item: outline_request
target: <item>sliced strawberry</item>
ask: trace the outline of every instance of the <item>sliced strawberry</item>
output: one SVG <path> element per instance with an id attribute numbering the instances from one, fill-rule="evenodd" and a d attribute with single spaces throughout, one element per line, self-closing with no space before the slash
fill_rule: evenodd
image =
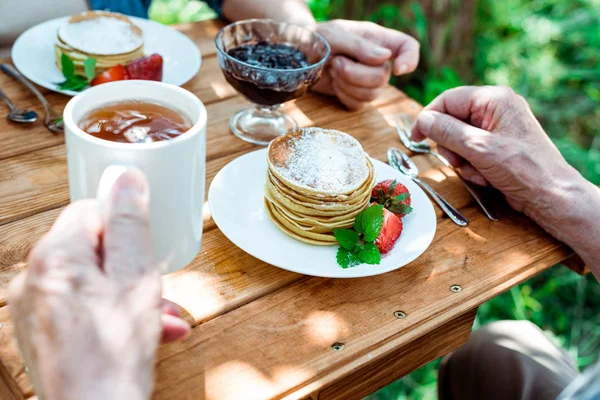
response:
<path id="1" fill-rule="evenodd" d="M 152 55 L 135 59 L 131 63 L 127 65 L 127 72 L 130 79 L 153 80 L 156 81 L 162 81 L 163 65 L 163 59 L 161 55 L 157 54 L 152 54 Z"/>
<path id="2" fill-rule="evenodd" d="M 374 244 L 379 248 L 380 253 L 384 254 L 390 251 L 394 246 L 401 234 L 403 229 L 403 225 L 401 219 L 396 215 L 384 208 L 383 211 L 383 224 L 379 235 Z"/>
<path id="3" fill-rule="evenodd" d="M 412 211 L 410 194 L 407 188 L 394 180 L 387 180 L 380 182 L 373 188 L 372 193 L 371 200 L 382 205 L 396 215 L 401 218 Z"/>
<path id="4" fill-rule="evenodd" d="M 97 85 L 115 81 L 119 81 L 127 79 L 127 72 L 125 68 L 121 64 L 114 66 L 102 73 L 96 76 L 91 82 L 91 86 L 95 86 Z"/>

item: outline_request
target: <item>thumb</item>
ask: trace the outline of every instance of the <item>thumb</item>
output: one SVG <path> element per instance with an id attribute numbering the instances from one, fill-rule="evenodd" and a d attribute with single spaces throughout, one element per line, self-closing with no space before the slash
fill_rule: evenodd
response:
<path id="1" fill-rule="evenodd" d="M 149 223 L 149 189 L 147 181 L 143 173 L 139 169 L 130 168 L 116 180 L 109 195 L 105 218 L 105 229 L 103 238 L 104 260 L 105 273 L 110 277 L 122 282 L 129 282 L 157 268 L 152 257 L 151 239 Z"/>
<path id="2" fill-rule="evenodd" d="M 412 140 L 419 141 L 428 138 L 448 149 L 454 152 L 465 159 L 471 162 L 480 156 L 485 145 L 491 139 L 491 134 L 488 132 L 475 127 L 464 122 L 449 115 L 434 111 L 427 110 L 420 113 L 413 128 L 411 135 Z"/>
<path id="3" fill-rule="evenodd" d="M 392 51 L 385 47 L 380 46 L 354 33 L 341 30 L 330 30 L 326 36 L 331 46 L 333 54 L 342 54 L 354 59 L 364 64 L 374 66 L 378 66 L 390 59 L 392 55 Z"/>

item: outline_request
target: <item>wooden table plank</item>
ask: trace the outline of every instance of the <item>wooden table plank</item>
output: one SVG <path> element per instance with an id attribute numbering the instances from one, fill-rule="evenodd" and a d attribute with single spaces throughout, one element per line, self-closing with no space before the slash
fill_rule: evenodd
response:
<path id="1" fill-rule="evenodd" d="M 0 171 L 0 192 L 2 196 L 0 200 L 0 225 L 67 204 L 69 200 L 67 171 L 65 147 L 61 145 L 51 147 L 4 160 L 3 167 Z"/>

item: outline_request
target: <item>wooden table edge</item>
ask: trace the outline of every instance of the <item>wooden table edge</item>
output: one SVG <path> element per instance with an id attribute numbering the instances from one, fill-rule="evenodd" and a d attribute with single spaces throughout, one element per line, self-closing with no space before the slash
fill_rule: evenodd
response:
<path id="1" fill-rule="evenodd" d="M 354 365 L 353 361 L 348 362 L 345 366 L 332 365 L 328 374 L 323 377 L 309 381 L 307 385 L 299 387 L 286 393 L 286 399 L 298 399 L 302 398 L 321 399 L 338 399 L 331 392 L 330 387 L 344 387 L 344 380 L 356 375 L 365 380 L 369 378 L 368 371 L 362 370 L 368 368 L 373 361 L 394 356 L 398 352 L 402 352 L 414 342 L 427 335 L 419 335 L 419 332 L 436 332 L 448 324 L 460 328 L 459 322 L 469 323 L 469 333 L 461 344 L 465 344 L 470 335 L 470 328 L 474 320 L 478 307 L 487 301 L 509 290 L 513 287 L 573 256 L 572 250 L 567 245 L 561 245 L 553 254 L 549 254 L 530 264 L 524 266 L 498 287 L 496 292 L 485 292 L 476 294 L 462 302 L 460 306 L 455 308 L 452 313 L 442 311 L 439 313 L 445 317 L 431 318 L 422 322 L 418 327 L 410 330 L 408 335 L 402 331 L 384 341 L 381 346 L 364 350 L 361 355 L 355 356 L 354 361 L 363 358 L 365 361 L 360 368 Z M 371 393 L 407 374 L 399 368 L 398 373 L 386 383 L 378 387 L 373 387 Z M 422 366 L 459 347 L 455 346 L 444 353 L 432 358 L 420 365 Z M 457 295 L 469 293 L 467 287 Z M 320 397 L 320 392 L 328 393 L 327 397 Z M 350 399 L 355 397 L 350 396 L 343 399 Z M 564 254 L 558 255 L 558 251 Z"/>

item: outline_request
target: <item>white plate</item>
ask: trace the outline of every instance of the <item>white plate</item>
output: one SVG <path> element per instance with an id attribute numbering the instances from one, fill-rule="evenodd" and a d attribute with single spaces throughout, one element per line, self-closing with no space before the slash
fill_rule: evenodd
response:
<path id="1" fill-rule="evenodd" d="M 433 239 L 436 229 L 436 216 L 432 205 L 426 194 L 415 184 L 399 172 L 386 164 L 373 159 L 377 181 L 388 179 L 395 179 L 406 186 L 411 194 L 411 204 L 414 211 L 403 219 L 404 228 L 401 236 L 392 251 L 383 257 L 379 265 L 361 265 L 346 269 L 341 268 L 336 261 L 337 246 L 314 246 L 293 239 L 282 232 L 274 225 L 265 209 L 264 202 L 264 190 L 267 169 L 266 148 L 242 156 L 234 160 L 221 169 L 212 182 L 209 192 L 208 200 L 212 217 L 225 236 L 244 251 L 265 262 L 284 269 L 308 275 L 335 278 L 350 278 L 377 275 L 397 269 L 413 261 L 427 249 Z"/>
<path id="2" fill-rule="evenodd" d="M 51 90 L 73 96 L 79 92 L 60 90 L 55 83 L 64 81 L 64 77 L 55 64 L 55 51 L 54 47 L 58 28 L 71 17 L 61 17 L 36 25 L 20 35 L 14 44 L 11 53 L 13 62 L 19 71 L 30 80 L 41 86 Z M 134 17 L 129 17 L 131 21 L 142 29 L 144 36 L 144 50 L 145 54 L 159 53 L 163 58 L 163 82 L 181 86 L 191 79 L 199 70 L 201 62 L 201 54 L 196 45 L 186 36 L 176 30 L 152 21 Z"/>

